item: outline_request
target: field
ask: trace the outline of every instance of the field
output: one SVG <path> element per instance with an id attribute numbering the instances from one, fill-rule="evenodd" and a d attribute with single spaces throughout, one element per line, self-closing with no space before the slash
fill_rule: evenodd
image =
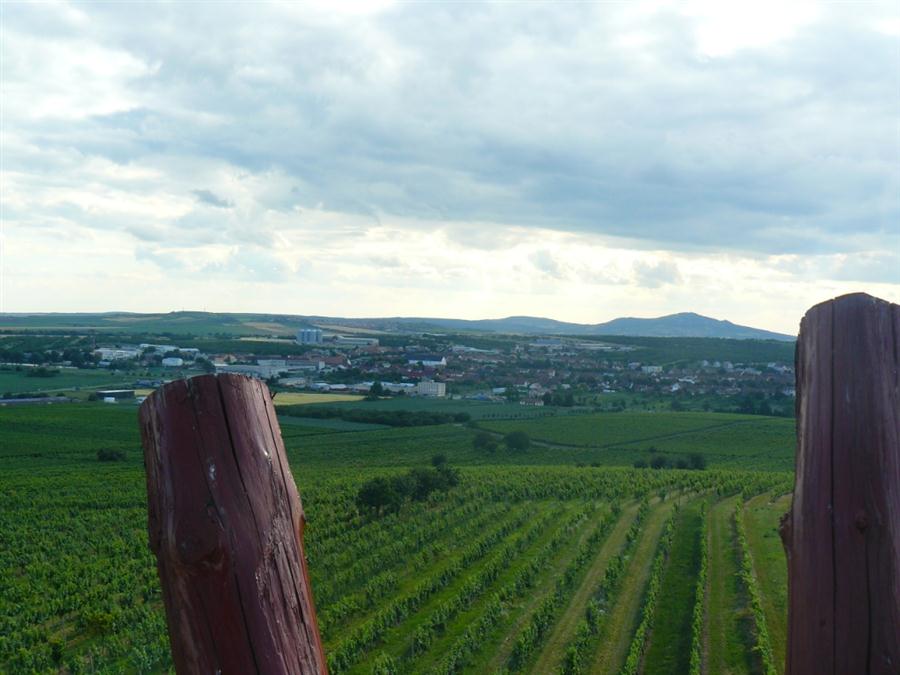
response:
<path id="1" fill-rule="evenodd" d="M 696 452 L 702 453 L 711 465 L 735 468 L 748 468 L 789 471 L 793 469 L 794 421 L 790 419 L 730 414 L 704 413 L 606 413 L 525 420 L 486 420 L 480 423 L 483 428 L 502 434 L 517 430 L 525 431 L 539 446 L 554 450 L 554 456 L 559 458 L 570 455 L 579 461 L 598 462 L 605 464 L 627 464 L 639 459 L 650 460 L 655 454 L 676 458 Z"/>
<path id="2" fill-rule="evenodd" d="M 756 583 L 774 653 L 783 653 L 785 598 L 784 559 L 772 530 L 792 484 L 792 474 L 781 470 L 790 453 L 788 421 L 727 415 L 676 413 L 606 413 L 520 420 L 479 419 L 478 426 L 497 434 L 525 428 L 536 440 L 526 452 L 474 450 L 472 440 L 480 430 L 464 423 L 396 429 L 329 419 L 283 418 L 282 431 L 308 518 L 307 553 L 322 634 L 332 673 L 553 673 L 685 673 L 693 640 L 699 640 L 704 664 L 728 663 L 730 672 L 761 672 L 756 641 L 759 631 L 744 584 Z M 146 535 L 146 497 L 135 405 L 86 404 L 0 408 L 0 617 L 0 672 L 164 672 L 171 668 L 160 590 Z M 364 480 L 427 465 L 436 452 L 460 471 L 460 485 L 380 515 L 358 510 L 354 497 Z M 672 455 L 690 450 L 709 457 L 706 471 L 633 469 L 630 463 L 651 444 Z M 98 461 L 97 451 L 123 450 L 123 461 Z M 751 582 L 735 575 L 744 559 L 751 563 Z M 709 551 L 708 576 L 700 575 L 704 549 Z M 699 629 L 691 619 L 702 602 Z M 755 471 L 741 469 L 755 457 Z"/>
<path id="3" fill-rule="evenodd" d="M 276 406 L 287 405 L 318 404 L 326 404 L 344 402 L 358 401 L 363 399 L 361 395 L 344 394 L 311 393 L 301 392 L 278 392 L 274 400 Z"/>
<path id="4" fill-rule="evenodd" d="M 59 374 L 49 377 L 34 377 L 28 375 L 29 370 L 0 370 L 0 396 L 4 393 L 40 392 L 55 393 L 72 391 L 78 389 L 91 389 L 130 386 L 137 378 L 133 375 L 113 372 L 103 369 L 81 369 L 68 368 L 60 370 Z"/>
<path id="5" fill-rule="evenodd" d="M 368 410 L 457 413 L 467 413 L 474 419 L 503 419 L 545 417 L 572 412 L 585 412 L 584 410 L 559 408 L 552 409 L 548 408 L 524 406 L 517 403 L 503 403 L 466 399 L 453 400 L 422 397 L 395 397 L 369 401 L 341 402 L 329 407 L 352 409 L 358 408 Z"/>

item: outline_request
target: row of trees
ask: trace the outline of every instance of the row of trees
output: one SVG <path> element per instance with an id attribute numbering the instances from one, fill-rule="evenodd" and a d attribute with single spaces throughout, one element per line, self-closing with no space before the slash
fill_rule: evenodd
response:
<path id="1" fill-rule="evenodd" d="M 705 470 L 707 465 L 706 457 L 700 453 L 691 453 L 685 457 L 681 457 L 672 459 L 664 455 L 657 454 L 653 454 L 649 461 L 642 458 L 636 459 L 632 465 L 636 468 L 646 468 L 659 469 L 674 468 L 688 470 Z"/>
<path id="2" fill-rule="evenodd" d="M 279 413 L 289 415 L 309 418 L 326 419 L 340 419 L 352 422 L 374 424 L 396 427 L 404 427 L 427 426 L 454 423 L 464 423 L 470 421 L 470 414 L 463 412 L 449 413 L 429 411 L 387 410 L 356 408 L 352 407 L 320 407 L 312 405 L 299 404 L 279 407 Z"/>

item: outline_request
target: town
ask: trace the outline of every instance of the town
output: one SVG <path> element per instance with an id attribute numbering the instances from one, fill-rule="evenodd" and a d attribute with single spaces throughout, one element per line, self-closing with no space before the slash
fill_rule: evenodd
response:
<path id="1" fill-rule="evenodd" d="M 50 377 L 61 370 L 79 368 L 135 375 L 131 386 L 146 389 L 195 372 L 238 373 L 265 380 L 273 391 L 307 391 L 383 396 L 412 396 L 517 403 L 523 406 L 562 406 L 585 405 L 611 410 L 647 406 L 664 407 L 674 410 L 714 410 L 789 416 L 793 414 L 794 374 L 791 345 L 758 341 L 648 338 L 641 339 L 480 334 L 418 333 L 344 334 L 313 326 L 298 329 L 294 339 L 270 336 L 208 341 L 128 342 L 118 336 L 113 340 L 81 337 L 66 348 L 0 349 L 2 369 L 32 369 L 31 375 Z M 128 397 L 127 390 L 97 391 L 99 398 Z M 3 400 L 17 399 L 24 403 L 28 394 L 5 392 Z"/>

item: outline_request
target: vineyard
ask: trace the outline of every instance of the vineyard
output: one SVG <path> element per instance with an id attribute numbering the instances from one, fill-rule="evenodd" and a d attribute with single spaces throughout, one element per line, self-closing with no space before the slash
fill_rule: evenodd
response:
<path id="1" fill-rule="evenodd" d="M 307 514 L 306 549 L 322 635 L 331 673 L 780 673 L 785 641 L 786 579 L 776 524 L 791 486 L 791 421 L 733 415 L 670 413 L 666 414 L 594 414 L 514 420 L 479 419 L 478 423 L 395 428 L 333 420 L 283 419 L 282 431 Z M 0 672 L 51 673 L 165 672 L 172 666 L 154 559 L 147 548 L 145 483 L 134 406 L 72 405 L 0 409 Z M 427 465 L 438 452 L 460 473 L 459 484 L 382 513 L 360 508 L 356 497 L 362 483 Z M 700 452 L 708 459 L 706 470 L 632 468 L 633 458 L 647 454 Z M 534 441 L 525 452 L 475 450 L 472 439 L 480 430 L 500 435 L 513 430 L 525 430 Z M 100 450 L 123 451 L 123 461 L 97 461 Z"/>

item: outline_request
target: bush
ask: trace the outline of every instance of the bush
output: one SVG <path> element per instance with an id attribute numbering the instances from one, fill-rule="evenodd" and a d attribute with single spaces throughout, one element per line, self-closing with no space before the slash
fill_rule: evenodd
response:
<path id="1" fill-rule="evenodd" d="M 656 455 L 651 459 L 650 466 L 654 469 L 662 469 L 667 467 L 669 463 L 667 457 L 660 455 Z"/>
<path id="2" fill-rule="evenodd" d="M 504 442 L 509 450 L 520 451 L 526 451 L 530 446 L 530 438 L 526 432 L 518 430 L 507 433 L 504 438 Z"/>
<path id="3" fill-rule="evenodd" d="M 373 510 L 377 512 L 398 510 L 406 500 L 423 501 L 434 491 L 445 491 L 457 485 L 460 479 L 458 471 L 447 464 L 445 455 L 436 455 L 432 460 L 433 468 L 415 468 L 406 473 L 389 477 L 376 477 L 364 483 L 358 492 L 356 499 L 357 507 L 361 510 Z"/>
<path id="4" fill-rule="evenodd" d="M 691 469 L 698 470 L 702 470 L 706 469 L 707 462 L 705 456 L 700 453 L 691 453 L 688 457 L 688 461 Z"/>
<path id="5" fill-rule="evenodd" d="M 124 451 L 119 449 L 102 448 L 97 451 L 97 457 L 98 461 L 124 461 L 126 456 Z"/>
<path id="6" fill-rule="evenodd" d="M 636 459 L 633 464 L 634 468 L 637 468 L 642 469 L 647 468 L 648 465 L 646 461 L 642 459 Z"/>
<path id="7" fill-rule="evenodd" d="M 490 433 L 485 431 L 482 431 L 474 436 L 472 443 L 474 450 L 492 452 L 496 450 L 498 443 L 496 438 Z"/>

